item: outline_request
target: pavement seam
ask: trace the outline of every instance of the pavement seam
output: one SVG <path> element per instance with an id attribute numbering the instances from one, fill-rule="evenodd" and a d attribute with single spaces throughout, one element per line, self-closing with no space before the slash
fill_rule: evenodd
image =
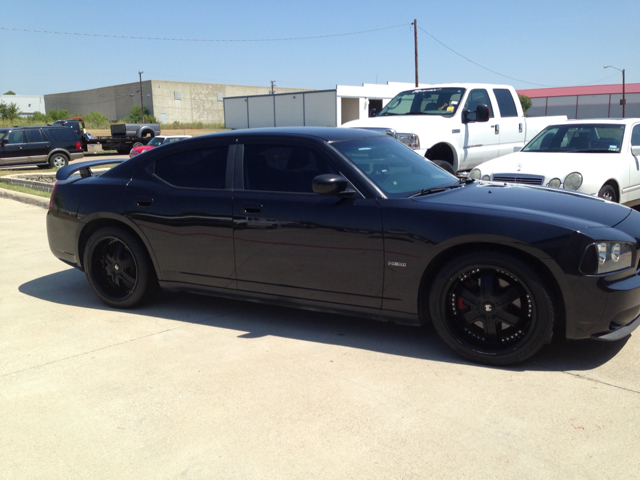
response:
<path id="1" fill-rule="evenodd" d="M 576 378 L 585 380 L 604 385 L 623 390 L 640 395 L 640 391 L 634 390 L 630 388 L 617 385 L 609 383 L 599 380 L 578 374 L 572 373 L 567 371 L 557 370 L 559 372 Z"/>
<path id="2" fill-rule="evenodd" d="M 34 366 L 0 375 L 1 378 L 40 368 L 71 359 L 86 355 L 114 347 L 137 341 L 141 339 L 147 338 L 181 328 L 183 328 L 187 325 L 181 325 L 174 328 L 161 331 L 128 340 L 89 351 L 70 356 Z"/>

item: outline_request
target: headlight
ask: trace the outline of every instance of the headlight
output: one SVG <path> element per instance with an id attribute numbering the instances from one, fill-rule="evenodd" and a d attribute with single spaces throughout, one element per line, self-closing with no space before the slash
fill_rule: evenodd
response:
<path id="1" fill-rule="evenodd" d="M 568 175 L 567 176 L 564 181 L 564 189 L 576 190 L 580 187 L 583 181 L 583 178 L 581 174 L 577 172 L 573 172 Z"/>
<path id="2" fill-rule="evenodd" d="M 480 180 L 481 176 L 481 171 L 477 168 L 475 168 L 471 170 L 468 176 L 468 178 L 470 178 L 476 180 Z"/>
<path id="3" fill-rule="evenodd" d="M 583 273 L 590 274 L 599 274 L 608 273 L 632 267 L 635 248 L 632 244 L 620 242 L 598 242 L 588 246 L 582 260 L 580 269 Z"/>
<path id="4" fill-rule="evenodd" d="M 562 182 L 561 181 L 559 178 L 552 178 L 547 185 L 551 187 L 558 188 L 559 188 Z"/>
<path id="5" fill-rule="evenodd" d="M 409 133 L 396 133 L 396 139 L 407 146 L 415 150 L 419 149 L 420 147 L 419 137 L 415 134 Z"/>

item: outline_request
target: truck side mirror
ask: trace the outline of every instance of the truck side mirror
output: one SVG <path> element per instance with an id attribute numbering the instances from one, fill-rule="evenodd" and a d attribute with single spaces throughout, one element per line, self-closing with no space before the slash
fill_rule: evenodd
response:
<path id="1" fill-rule="evenodd" d="M 369 117 L 375 117 L 377 114 L 376 108 L 371 108 L 369 113 Z"/>
<path id="2" fill-rule="evenodd" d="M 488 106 L 484 104 L 481 104 L 477 106 L 476 111 L 476 122 L 486 122 L 489 120 L 490 116 L 490 111 Z"/>

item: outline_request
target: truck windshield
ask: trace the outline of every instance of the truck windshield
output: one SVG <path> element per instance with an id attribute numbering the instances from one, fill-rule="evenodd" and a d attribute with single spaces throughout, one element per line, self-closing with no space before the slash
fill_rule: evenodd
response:
<path id="1" fill-rule="evenodd" d="M 524 147 L 523 152 L 575 152 L 598 153 L 617 153 L 621 152 L 622 140 L 624 135 L 625 125 L 621 124 L 607 124 L 586 123 L 582 124 L 552 125 L 547 127 L 542 131 L 530 142 Z"/>
<path id="2" fill-rule="evenodd" d="M 455 113 L 465 92 L 465 88 L 427 88 L 423 89 L 418 89 L 402 92 L 392 99 L 380 112 L 377 116 L 402 115 L 428 115 L 453 116 Z"/>
<path id="3" fill-rule="evenodd" d="M 438 167 L 398 141 L 386 135 L 381 136 L 360 138 L 349 140 L 332 142 L 331 145 L 346 157 L 381 190 L 390 198 L 404 198 L 429 189 L 447 188 L 458 184 L 458 178 Z"/>

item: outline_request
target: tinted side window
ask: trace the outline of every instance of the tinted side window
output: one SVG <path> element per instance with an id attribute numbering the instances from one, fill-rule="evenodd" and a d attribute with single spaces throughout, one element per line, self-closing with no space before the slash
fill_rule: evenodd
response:
<path id="1" fill-rule="evenodd" d="M 67 127 L 61 128 L 47 128 L 46 131 L 47 136 L 52 140 L 50 141 L 60 144 L 70 145 L 76 143 L 77 139 L 76 135 L 71 129 Z"/>
<path id="2" fill-rule="evenodd" d="M 208 189 L 225 189 L 225 184 L 228 147 L 224 146 L 180 152 L 158 160 L 155 165 L 155 175 L 166 182 L 177 187 Z"/>
<path id="3" fill-rule="evenodd" d="M 43 137 L 41 131 L 38 129 L 28 129 L 30 130 L 25 130 L 26 138 L 27 142 L 35 143 L 36 142 L 41 142 L 46 141 Z"/>
<path id="4" fill-rule="evenodd" d="M 15 144 L 24 143 L 24 139 L 23 130 L 15 130 L 10 132 L 7 139 L 9 144 Z"/>
<path id="5" fill-rule="evenodd" d="M 493 109 L 488 93 L 485 89 L 475 89 L 470 92 L 465 105 L 464 110 L 467 110 L 471 112 L 475 111 L 478 105 L 484 104 L 488 106 L 490 111 L 490 117 L 494 117 Z"/>
<path id="6" fill-rule="evenodd" d="M 637 125 L 633 127 L 631 141 L 632 146 L 640 146 L 640 124 Z"/>
<path id="7" fill-rule="evenodd" d="M 312 184 L 313 178 L 318 175 L 328 173 L 336 173 L 335 169 L 310 148 L 290 145 L 244 145 L 244 181 L 246 190 L 307 193 L 313 193 Z"/>
<path id="8" fill-rule="evenodd" d="M 511 92 L 507 89 L 494 89 L 494 93 L 496 97 L 498 104 L 500 115 L 503 117 L 517 117 L 518 115 L 516 107 Z"/>

